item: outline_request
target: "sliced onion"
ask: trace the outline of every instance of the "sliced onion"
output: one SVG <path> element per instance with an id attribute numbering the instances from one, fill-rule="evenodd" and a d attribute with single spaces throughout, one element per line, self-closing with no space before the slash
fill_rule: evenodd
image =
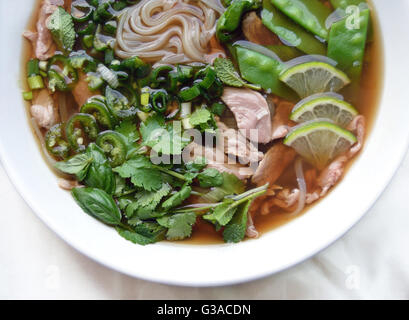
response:
<path id="1" fill-rule="evenodd" d="M 320 55 L 305 55 L 293 59 L 286 62 L 285 63 L 286 68 L 290 68 L 301 64 L 312 62 L 321 62 L 329 64 L 335 67 L 337 65 L 336 61 L 326 56 Z"/>
<path id="2" fill-rule="evenodd" d="M 240 46 L 247 49 L 257 52 L 271 58 L 281 62 L 283 61 L 272 51 L 265 47 L 248 41 L 242 40 L 241 40 L 234 43 L 233 46 Z"/>
<path id="3" fill-rule="evenodd" d="M 345 10 L 341 9 L 342 8 L 337 8 L 336 10 L 329 15 L 325 22 L 325 25 L 328 30 L 331 28 L 332 24 L 341 20 L 346 16 Z"/>
<path id="4" fill-rule="evenodd" d="M 323 93 L 320 93 L 314 94 L 308 97 L 303 99 L 295 105 L 292 111 L 293 112 L 295 111 L 303 105 L 313 100 L 321 98 L 325 98 L 329 97 L 334 98 L 340 100 L 344 100 L 344 97 L 340 94 L 333 92 L 327 92 Z"/>
<path id="5" fill-rule="evenodd" d="M 291 214 L 295 216 L 300 214 L 304 209 L 306 202 L 307 189 L 303 171 L 302 160 L 303 159 L 299 158 L 295 161 L 295 171 L 298 185 L 299 189 L 299 196 L 297 209 Z"/>

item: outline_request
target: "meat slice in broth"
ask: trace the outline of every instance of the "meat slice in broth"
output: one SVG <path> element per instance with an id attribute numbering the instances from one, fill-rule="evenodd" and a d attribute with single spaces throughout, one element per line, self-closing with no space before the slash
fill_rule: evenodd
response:
<path id="1" fill-rule="evenodd" d="M 42 89 L 36 92 L 33 100 L 33 104 L 30 109 L 31 114 L 35 121 L 39 127 L 48 129 L 50 128 L 59 121 L 58 111 L 55 107 L 53 98 L 50 94 L 47 89 Z"/>
<path id="2" fill-rule="evenodd" d="M 261 45 L 276 45 L 281 43 L 278 37 L 273 33 L 266 27 L 264 25 L 261 20 L 256 13 L 253 11 L 246 15 L 242 25 L 243 32 L 247 40 L 254 43 Z"/>
<path id="3" fill-rule="evenodd" d="M 290 120 L 290 115 L 292 110 L 294 106 L 292 103 L 285 101 L 279 101 L 276 106 L 274 116 L 273 114 L 272 129 L 272 140 L 280 139 L 285 137 L 288 133 L 291 127 L 296 124 Z"/>
<path id="4" fill-rule="evenodd" d="M 266 100 L 260 93 L 249 89 L 226 87 L 224 91 L 222 99 L 235 116 L 238 128 L 249 140 L 259 143 L 267 143 L 271 141 L 272 134 L 271 117 L 270 109 Z M 255 134 L 250 130 L 255 130 Z"/>

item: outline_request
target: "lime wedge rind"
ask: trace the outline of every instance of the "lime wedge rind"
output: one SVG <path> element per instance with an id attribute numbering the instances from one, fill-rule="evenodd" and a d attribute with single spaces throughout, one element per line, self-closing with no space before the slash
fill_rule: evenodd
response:
<path id="1" fill-rule="evenodd" d="M 313 94 L 326 92 L 328 91 L 333 92 L 337 92 L 350 83 L 350 80 L 346 74 L 340 70 L 329 64 L 324 62 L 318 62 L 308 62 L 291 67 L 284 71 L 280 76 L 280 80 L 284 82 L 296 92 L 301 98 L 305 98 Z"/>
<path id="2" fill-rule="evenodd" d="M 327 118 L 331 120 L 335 123 L 342 127 L 346 127 L 352 120 L 355 116 L 359 114 L 357 110 L 350 104 L 342 100 L 335 98 L 331 96 L 322 96 L 303 103 L 302 101 L 294 107 L 290 116 L 290 119 L 295 122 L 299 123 L 320 118 Z"/>

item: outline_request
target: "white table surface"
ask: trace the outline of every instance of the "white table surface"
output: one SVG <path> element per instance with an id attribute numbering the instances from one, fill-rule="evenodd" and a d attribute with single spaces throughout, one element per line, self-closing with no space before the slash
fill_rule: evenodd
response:
<path id="1" fill-rule="evenodd" d="M 132 278 L 106 268 L 77 252 L 46 227 L 25 203 L 13 187 L 4 170 L 0 164 L 0 299 L 7 299 L 374 299 L 409 299 L 409 154 L 405 160 L 389 187 L 368 214 L 346 235 L 330 247 L 313 258 L 288 270 L 264 279 L 235 286 L 216 288 L 186 288 L 163 285 Z"/>

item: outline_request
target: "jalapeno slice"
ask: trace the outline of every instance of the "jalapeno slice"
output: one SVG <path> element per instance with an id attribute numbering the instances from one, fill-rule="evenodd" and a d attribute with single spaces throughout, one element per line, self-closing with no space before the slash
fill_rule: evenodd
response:
<path id="1" fill-rule="evenodd" d="M 99 134 L 96 142 L 98 146 L 102 149 L 107 156 L 112 167 L 116 167 L 124 163 L 126 159 L 127 149 L 126 144 L 121 134 L 117 132 L 109 130 L 110 131 L 105 131 Z"/>
<path id="2" fill-rule="evenodd" d="M 158 67 L 153 70 L 151 75 L 151 79 L 152 85 L 151 83 L 152 88 L 158 88 L 160 84 L 168 82 L 169 77 L 169 73 L 175 69 L 171 66 L 167 65 L 163 65 L 163 66 Z"/>
<path id="3" fill-rule="evenodd" d="M 76 0 L 78 1 L 74 1 L 71 5 L 71 15 L 74 21 L 77 22 L 84 22 L 88 21 L 92 17 L 94 10 L 95 9 L 86 2 L 88 1 L 82 0 Z"/>
<path id="4" fill-rule="evenodd" d="M 107 86 L 105 93 L 108 109 L 119 119 L 125 119 L 133 117 L 137 114 L 138 110 L 137 105 L 137 100 L 135 91 L 130 88 L 126 86 L 122 86 L 115 90 Z"/>
<path id="5" fill-rule="evenodd" d="M 84 150 L 87 142 L 96 140 L 98 133 L 98 129 L 97 122 L 93 116 L 88 114 L 81 113 L 77 113 L 72 116 L 69 120 L 66 126 L 66 136 L 68 141 L 72 148 L 76 151 L 80 151 Z"/>
<path id="6" fill-rule="evenodd" d="M 81 107 L 80 111 L 81 113 L 93 115 L 96 120 L 101 126 L 106 128 L 111 129 L 116 125 L 116 120 L 107 107 L 104 103 L 97 100 L 95 100 L 91 102 L 88 102 Z"/>
<path id="7" fill-rule="evenodd" d="M 68 58 L 62 55 L 56 55 L 49 61 L 47 73 L 48 71 L 49 86 L 52 91 L 58 90 L 61 91 L 66 91 L 72 89 L 75 83 L 78 79 L 78 75 L 75 69 L 72 67 Z"/>
<path id="8" fill-rule="evenodd" d="M 59 123 L 50 128 L 47 132 L 45 136 L 45 142 L 47 151 L 53 156 L 60 158 L 65 159 L 69 156 L 70 148 L 69 143 L 65 139 L 63 134 L 64 130 L 64 123 Z"/>

